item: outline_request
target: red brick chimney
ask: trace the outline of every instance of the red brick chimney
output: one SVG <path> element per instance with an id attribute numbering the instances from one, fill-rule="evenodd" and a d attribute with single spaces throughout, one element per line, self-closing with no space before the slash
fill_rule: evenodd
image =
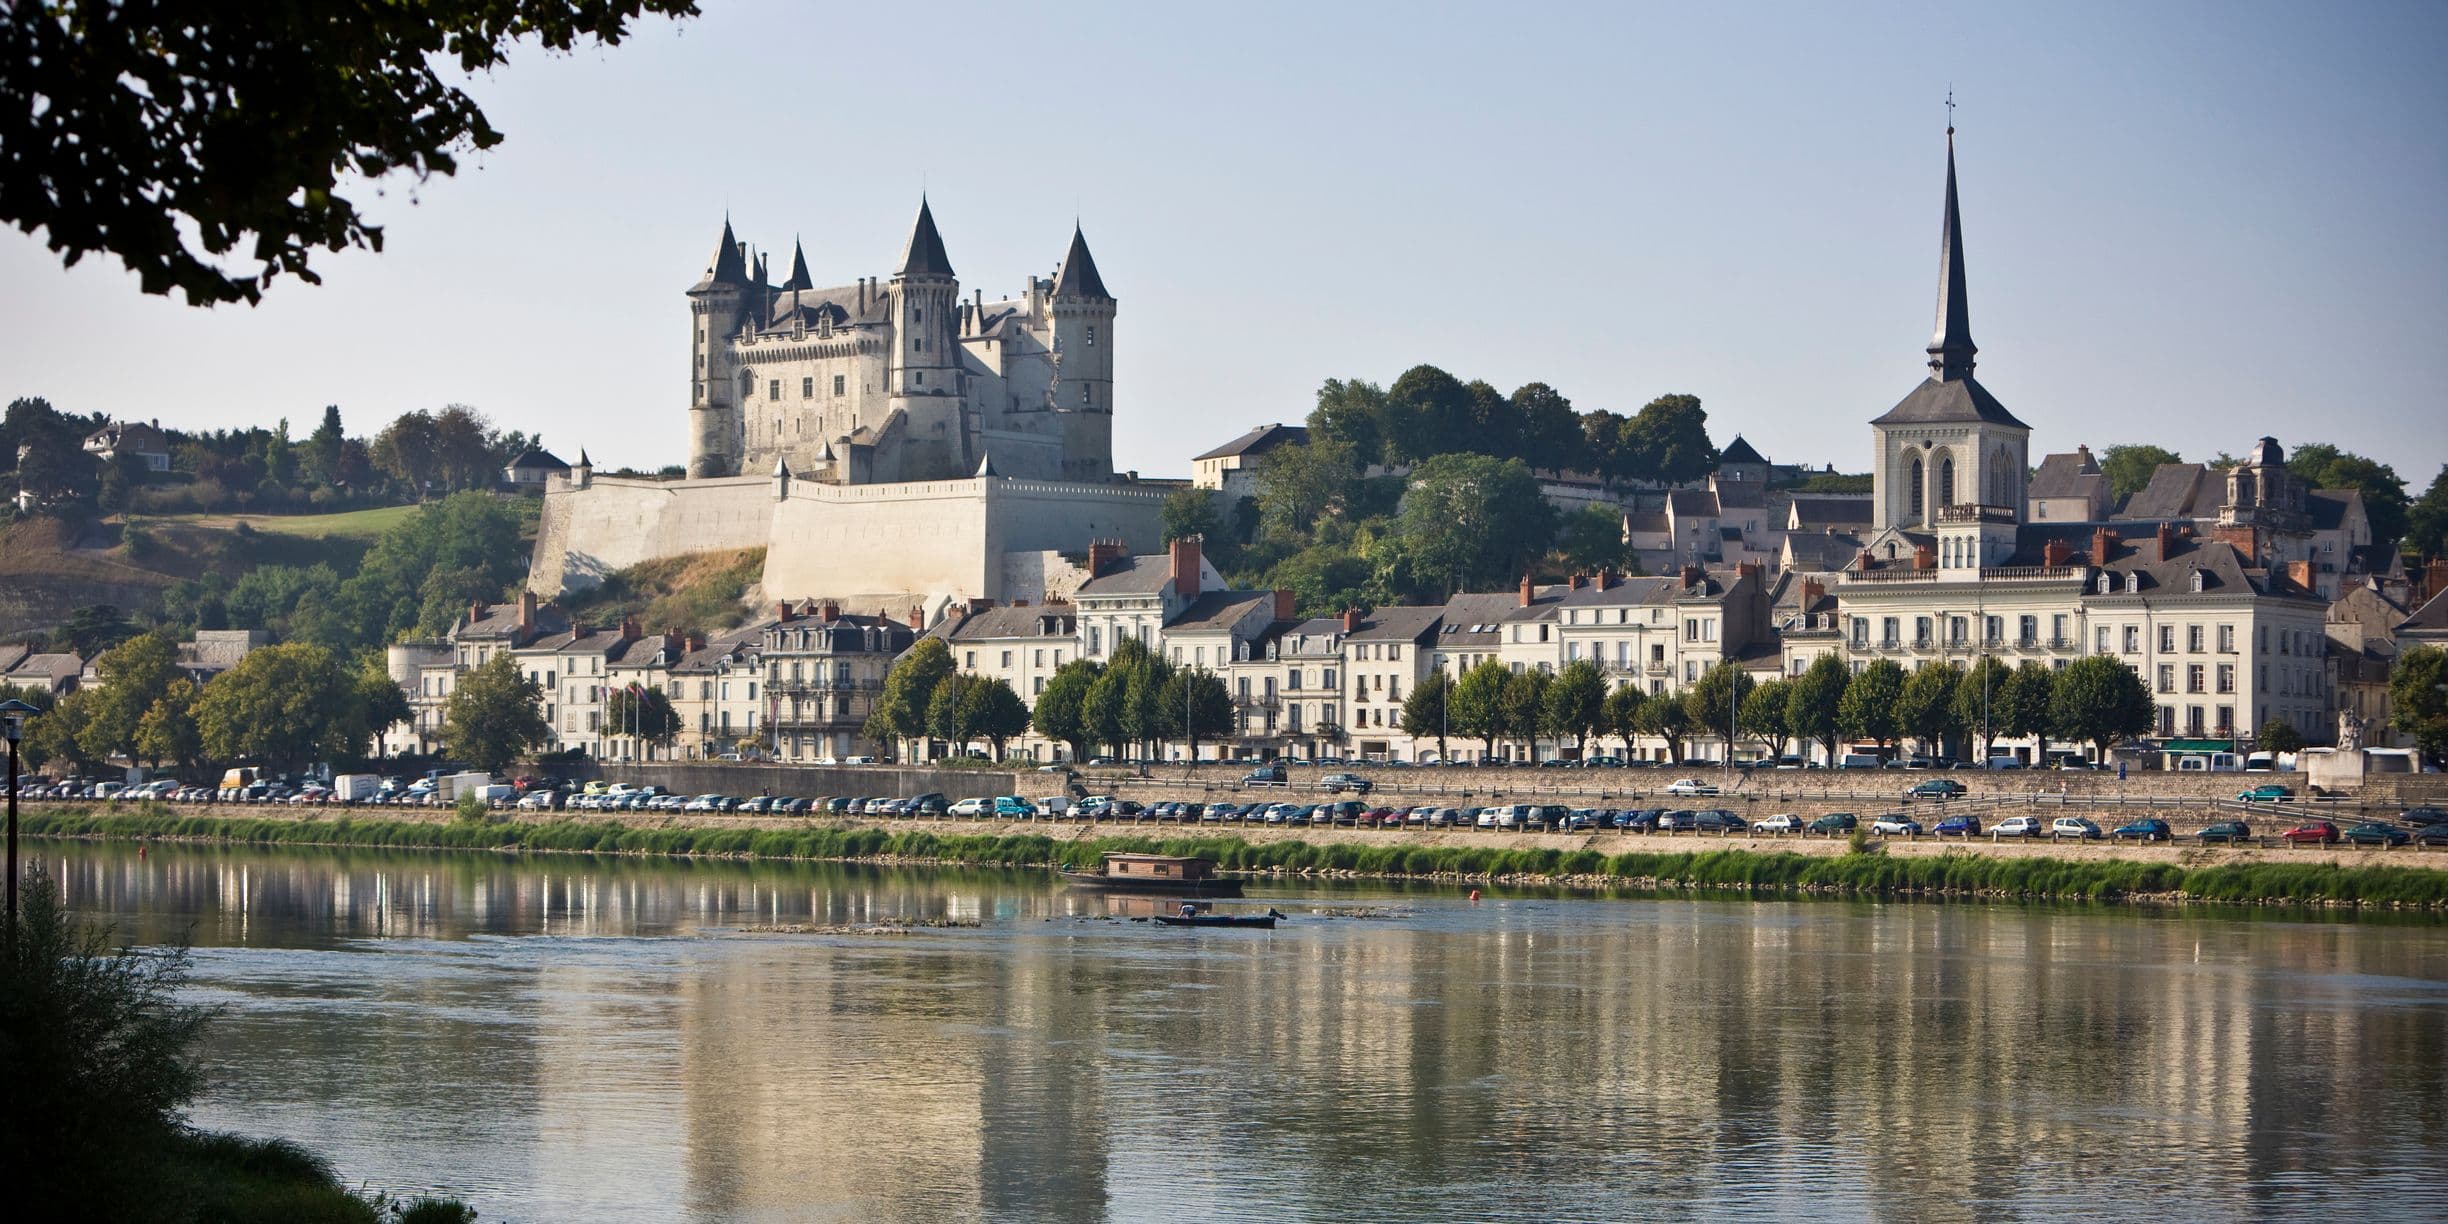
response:
<path id="1" fill-rule="evenodd" d="M 1536 589 L 1531 575 L 1525 571 L 1521 579 L 1518 590 L 1519 606 L 1528 607 L 1534 604 L 1536 597 Z"/>
<path id="2" fill-rule="evenodd" d="M 775 606 L 777 622 L 788 623 L 797 618 L 787 600 L 777 601 Z M 827 620 L 833 619 L 832 615 L 827 615 Z"/>
<path id="3" fill-rule="evenodd" d="M 2286 563 L 2285 570 L 2288 580 L 2301 590 L 2309 592 L 2315 590 L 2313 563 L 2308 560 L 2299 560 Z"/>
<path id="4" fill-rule="evenodd" d="M 634 617 L 624 617 L 619 624 L 620 637 L 626 642 L 633 642 L 638 640 L 643 636 L 640 622 Z"/>
<path id="5" fill-rule="evenodd" d="M 1569 589 L 1577 591 L 1587 588 L 1590 580 L 1586 574 L 1579 572 L 1574 572 L 1568 577 Z"/>
<path id="6" fill-rule="evenodd" d="M 706 646 L 706 640 L 702 635 L 693 633 L 686 636 L 684 640 L 684 646 L 688 652 L 693 653 L 703 650 Z"/>
<path id="7" fill-rule="evenodd" d="M 2171 555 L 2175 538 L 2174 524 L 2163 522 L 2157 528 L 2156 536 L 2157 560 L 2164 563 Z"/>
<path id="8" fill-rule="evenodd" d="M 522 643 L 534 633 L 538 606 L 537 596 L 530 590 L 523 590 L 519 596 L 518 630 Z"/>
<path id="9" fill-rule="evenodd" d="M 995 601 L 988 598 L 974 597 L 967 601 L 967 613 L 975 614 L 990 610 L 995 606 Z M 1021 601 L 1014 601 L 1014 606 L 1024 606 Z"/>
<path id="10" fill-rule="evenodd" d="M 1916 545 L 1914 553 L 1913 563 L 1915 571 L 1923 571 L 1934 570 L 1937 566 L 1935 551 L 1930 545 Z"/>
<path id="11" fill-rule="evenodd" d="M 1346 608 L 1341 615 L 1341 620 L 1343 631 L 1346 635 L 1356 632 L 1362 622 L 1362 614 L 1357 608 Z"/>
<path id="12" fill-rule="evenodd" d="M 2046 541 L 2043 548 L 2042 560 L 2044 567 L 2053 568 L 2064 567 L 2070 563 L 2072 555 L 2071 545 L 2062 539 L 2053 538 Z"/>
<path id="13" fill-rule="evenodd" d="M 2228 544 L 2235 549 L 2247 567 L 2259 565 L 2257 541 L 2254 529 L 2247 525 L 2216 525 L 2211 530 L 2211 539 Z"/>
<path id="14" fill-rule="evenodd" d="M 1864 572 L 1869 571 L 1874 563 L 1874 558 L 1870 549 L 1864 548 L 1858 551 L 1854 560 L 1854 567 L 1857 571 Z"/>
<path id="15" fill-rule="evenodd" d="M 487 604 L 482 601 L 472 601 L 468 606 L 468 619 L 471 624 L 482 619 L 487 611 Z"/>
<path id="16" fill-rule="evenodd" d="M 840 607 L 837 602 L 828 600 L 821 605 L 820 614 L 822 622 L 829 624 L 839 621 L 841 614 Z"/>
<path id="17" fill-rule="evenodd" d="M 2119 540 L 2117 533 L 2106 527 L 2098 527 L 2093 531 L 2090 562 L 2094 565 L 2104 565 L 2113 559 L 2113 551 Z"/>
<path id="18" fill-rule="evenodd" d="M 1598 571 L 1596 577 L 1597 588 L 1602 591 L 1611 589 L 1617 583 L 1617 576 L 1611 566 L 1602 566 Z"/>
<path id="19" fill-rule="evenodd" d="M 1274 619 L 1278 621 L 1290 621 L 1295 619 L 1296 605 L 1295 593 L 1291 589 L 1278 588 L 1273 590 Z"/>
<path id="20" fill-rule="evenodd" d="M 1755 580 L 1761 577 L 1763 569 L 1762 564 L 1758 562 L 1747 561 L 1738 563 L 1736 568 L 1738 576 Z"/>
<path id="21" fill-rule="evenodd" d="M 1683 565 L 1680 570 L 1680 578 L 1682 586 L 1689 588 L 1702 584 L 1705 580 L 1705 572 L 1701 567 L 1694 565 Z"/>
<path id="22" fill-rule="evenodd" d="M 927 627 L 925 613 L 922 605 L 912 604 L 906 618 L 910 627 L 914 632 L 924 632 Z"/>
<path id="23" fill-rule="evenodd" d="M 1170 545 L 1170 580 L 1176 595 L 1185 600 L 1194 600 L 1200 594 L 1201 542 L 1197 536 L 1174 539 Z"/>
<path id="24" fill-rule="evenodd" d="M 1805 578 L 1801 585 L 1802 610 L 1806 612 L 1811 611 L 1821 599 L 1825 597 L 1826 589 L 1824 584 L 1817 579 Z"/>
<path id="25" fill-rule="evenodd" d="M 1089 546 L 1088 559 L 1089 574 L 1091 578 L 1104 576 L 1125 556 L 1123 542 L 1110 540 L 1093 540 Z"/>
<path id="26" fill-rule="evenodd" d="M 2425 602 L 2444 591 L 2448 591 L 2448 559 L 2434 558 L 2428 562 L 2422 571 L 2425 591 Z"/>

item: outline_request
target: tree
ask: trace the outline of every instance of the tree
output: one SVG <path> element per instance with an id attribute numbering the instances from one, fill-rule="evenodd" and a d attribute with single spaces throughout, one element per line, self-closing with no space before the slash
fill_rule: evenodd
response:
<path id="1" fill-rule="evenodd" d="M 347 717 L 338 731 L 340 751 L 349 756 L 365 756 L 373 740 L 386 728 L 408 721 L 413 715 L 404 690 L 388 673 L 384 652 L 368 648 L 360 657 L 352 678 L 352 692 Z"/>
<path id="2" fill-rule="evenodd" d="M 1992 726 L 1997 731 L 2015 737 L 2036 737 L 2037 746 L 2034 764 L 2045 764 L 2048 759 L 2048 744 L 2054 733 L 2053 710 L 2056 673 L 2035 660 L 2027 660 L 2016 667 L 1999 692 L 1992 716 Z"/>
<path id="3" fill-rule="evenodd" d="M 2375 541 L 2395 542 L 2409 533 L 2410 509 L 2405 483 L 2389 465 L 2326 443 L 2308 443 L 2298 446 L 2287 460 L 2288 469 L 2306 489 L 2360 490 Z"/>
<path id="4" fill-rule="evenodd" d="M 42 717 L 28 719 L 21 749 L 28 764 L 37 768 L 50 761 L 66 760 L 80 773 L 93 773 L 100 769 L 103 762 L 83 746 L 83 733 L 99 693 L 79 690 L 59 698 Z"/>
<path id="5" fill-rule="evenodd" d="M 1419 574 L 1436 585 L 1438 602 L 1455 591 L 1500 588 L 1535 565 L 1546 553 L 1555 535 L 1555 512 L 1527 467 L 1520 462 L 1470 454 L 1446 454 L 1419 464 L 1402 499 L 1395 530 Z"/>
<path id="6" fill-rule="evenodd" d="M 171 763 L 192 779 L 200 775 L 204 758 L 202 737 L 195 718 L 195 705 L 202 692 L 193 681 L 182 678 L 171 683 L 138 722 L 134 757 L 154 763 Z"/>
<path id="7" fill-rule="evenodd" d="M 1525 759 L 1537 760 L 1537 743 L 1543 733 L 1553 731 L 1546 724 L 1546 696 L 1553 683 L 1554 676 L 1533 666 L 1510 676 L 1498 703 L 1505 735 L 1522 743 L 1525 748 Z"/>
<path id="8" fill-rule="evenodd" d="M 450 404 L 433 417 L 436 473 L 450 491 L 489 489 L 498 479 L 506 462 L 496 451 L 497 432 L 482 413 L 464 404 Z"/>
<path id="9" fill-rule="evenodd" d="M 1433 365 L 1418 365 L 1405 372 L 1387 389 L 1382 416 L 1385 463 L 1414 463 L 1468 448 L 1471 423 L 1471 392 L 1452 375 Z"/>
<path id="10" fill-rule="evenodd" d="M 1005 759 L 1007 742 L 1027 732 L 1030 719 L 1030 710 L 1008 681 L 998 677 L 976 677 L 963 691 L 963 700 L 970 708 L 964 713 L 964 720 L 974 733 L 988 740 L 997 761 Z"/>
<path id="11" fill-rule="evenodd" d="M 2150 732 L 2156 710 L 2147 688 L 2134 669 L 2113 656 L 2093 655 L 2075 660 L 2056 676 L 2050 707 L 2050 724 L 2061 737 L 2091 741 L 2104 761 L 2108 751 L 2117 741 Z"/>
<path id="12" fill-rule="evenodd" d="M 1441 666 L 1423 677 L 1404 698 L 1400 718 L 1400 729 L 1415 739 L 1434 736 L 1437 740 L 1439 764 L 1451 762 L 1447 741 L 1451 728 L 1449 704 L 1454 686 L 1445 670 Z"/>
<path id="13" fill-rule="evenodd" d="M 1739 735 L 1740 706 L 1755 684 L 1752 678 L 1732 662 L 1720 662 L 1706 670 L 1684 697 L 1688 725 L 1696 732 L 1723 738 L 1726 744 L 1725 762 L 1731 765 L 1733 746 Z"/>
<path id="14" fill-rule="evenodd" d="M 1386 392 L 1377 385 L 1361 380 L 1327 379 L 1317 394 L 1317 404 L 1306 420 L 1312 442 L 1330 441 L 1340 443 L 1369 462 L 1379 459 L 1384 451 L 1384 424 Z"/>
<path id="15" fill-rule="evenodd" d="M 943 677 L 935 686 L 927 701 L 925 719 L 925 734 L 948 745 L 953 753 L 965 756 L 975 728 L 972 718 L 979 710 L 978 706 L 965 700 L 968 691 L 978 683 L 978 678 L 969 674 L 954 672 Z"/>
<path id="16" fill-rule="evenodd" d="M 634 682 L 629 685 L 606 691 L 602 733 L 608 736 L 621 736 L 668 748 L 683 729 L 684 721 L 663 689 Z"/>
<path id="17" fill-rule="evenodd" d="M 83 658 L 92 659 L 114 646 L 136 635 L 137 631 L 115 605 L 89 605 L 73 609 L 54 637 L 66 648 Z"/>
<path id="18" fill-rule="evenodd" d="M 1604 706 L 1605 726 L 1623 742 L 1626 759 L 1639 759 L 1635 744 L 1635 737 L 1641 734 L 1640 711 L 1647 697 L 1635 684 L 1627 684 L 1614 690 L 1607 695 Z"/>
<path id="19" fill-rule="evenodd" d="M 2013 675 L 2013 670 L 1996 657 L 1984 655 L 1961 678 L 1955 694 L 1955 720 L 1958 726 L 1979 738 L 1981 761 L 1986 762 L 1992 754 L 1992 743 L 2000 724 L 1999 710 L 2002 691 Z"/>
<path id="20" fill-rule="evenodd" d="M 1275 447 L 1260 458 L 1254 479 L 1260 510 L 1259 526 L 1261 538 L 1283 541 L 1307 540 L 1320 520 L 1338 516 L 1356 484 L 1362 461 L 1352 444 L 1328 437 L 1303 444 L 1288 444 Z"/>
<path id="21" fill-rule="evenodd" d="M 1589 756 L 1592 736 L 1605 720 L 1606 682 L 1598 664 L 1586 659 L 1566 663 L 1548 688 L 1544 699 L 1543 722 L 1548 730 L 1559 737 L 1569 735 L 1574 739 L 1584 760 Z"/>
<path id="22" fill-rule="evenodd" d="M 953 672 L 953 661 L 947 644 L 938 637 L 923 637 L 897 659 L 887 674 L 875 705 L 875 717 L 880 725 L 890 730 L 889 740 L 912 740 L 928 735 L 930 705 L 939 684 Z"/>
<path id="23" fill-rule="evenodd" d="M 1912 672 L 1905 682 L 1896 711 L 1898 730 L 1921 741 L 1924 750 L 1933 756 L 1940 753 L 1944 736 L 1960 732 L 1964 725 L 1958 714 L 1957 698 L 1965 671 L 1953 663 L 1941 662 L 1926 665 Z"/>
<path id="24" fill-rule="evenodd" d="M 205 754 L 219 760 L 259 762 L 285 774 L 319 758 L 344 754 L 348 730 L 354 725 L 351 704 L 356 690 L 351 676 L 329 650 L 305 642 L 258 648 L 206 684 L 194 708 Z M 496 657 L 503 670 L 515 678 L 507 653 Z M 458 687 L 464 693 L 469 681 L 463 676 Z"/>
<path id="25" fill-rule="evenodd" d="M 1168 711 L 1163 691 L 1173 669 L 1136 638 L 1125 638 L 1116 648 L 1107 670 L 1109 676 L 1120 675 L 1123 699 L 1119 712 L 1120 729 L 1127 741 L 1138 746 L 1144 760 L 1156 760 L 1158 742 L 1165 737 L 1178 717 Z"/>
<path id="26" fill-rule="evenodd" d="M 475 668 L 461 673 L 444 708 L 443 739 L 451 754 L 486 772 L 497 772 L 508 763 L 551 741 L 552 731 L 542 712 L 542 694 L 536 685 L 519 674 L 514 657 L 505 650 Z"/>
<path id="27" fill-rule="evenodd" d="M 1198 538 L 1221 541 L 1225 538 L 1215 508 L 1217 493 L 1208 489 L 1192 487 L 1181 489 L 1167 496 L 1161 510 L 1163 539 L 1167 542 L 1187 538 Z"/>
<path id="28" fill-rule="evenodd" d="M 94 662 L 100 681 L 91 700 L 89 721 L 80 732 L 80 740 L 92 758 L 105 761 L 115 755 L 125 755 L 132 761 L 139 759 L 139 728 L 145 717 L 183 675 L 179 667 L 177 643 L 168 632 L 158 630 L 135 636 L 103 653 Z"/>
<path id="29" fill-rule="evenodd" d="M 1160 695 L 1169 737 L 1177 736 L 1185 741 L 1189 751 L 1189 759 L 1195 762 L 1199 743 L 1229 735 L 1233 724 L 1232 697 L 1220 678 L 1205 669 L 1176 668 L 1165 681 Z"/>
<path id="30" fill-rule="evenodd" d="M 1834 767 L 1838 758 L 1838 742 L 1842 729 L 1842 702 L 1850 681 L 1850 674 L 1843 659 L 1833 653 L 1816 658 L 1790 685 L 1785 726 L 1796 738 L 1821 744 L 1827 766 Z"/>
<path id="31" fill-rule="evenodd" d="M 1574 466 L 1585 472 L 1597 474 L 1610 486 L 1617 480 L 1631 474 L 1621 466 L 1622 433 L 1627 419 L 1619 414 L 1601 409 L 1581 414 L 1579 422 L 1582 433 Z"/>
<path id="32" fill-rule="evenodd" d="M 1533 381 L 1513 391 L 1510 400 L 1519 433 L 1518 457 L 1533 468 L 1560 470 L 1581 462 L 1582 422 L 1569 399 L 1548 384 Z"/>
<path id="33" fill-rule="evenodd" d="M 1771 759 L 1783 757 L 1791 737 L 1785 720 L 1790 699 L 1790 680 L 1776 679 L 1756 683 L 1740 705 L 1740 724 L 1743 731 L 1762 740 Z"/>
<path id="34" fill-rule="evenodd" d="M 2391 672 L 2389 685 L 2395 726 L 2415 740 L 2418 750 L 2435 763 L 2448 763 L 2448 650 L 2431 646 L 2416 646 L 2401 653 Z"/>
<path id="35" fill-rule="evenodd" d="M 2108 446 L 2101 454 L 2100 467 L 2102 473 L 2108 479 L 2113 497 L 2121 501 L 2147 486 L 2160 465 L 2183 462 L 2177 453 L 2155 445 L 2145 444 Z"/>
<path id="36" fill-rule="evenodd" d="M 2434 557 L 2448 554 L 2448 464 L 2444 464 L 2419 500 L 2409 508 L 2407 534 L 2401 542 L 2401 551 L 2419 557 Z"/>
<path id="37" fill-rule="evenodd" d="M 1669 483 L 1681 483 L 1700 479 L 1715 466 L 1718 453 L 1706 434 L 1706 414 L 1698 397 L 1686 394 L 1671 394 L 1655 399 L 1624 424 L 1618 448 L 1620 461 L 1629 475 Z"/>
<path id="38" fill-rule="evenodd" d="M 1625 565 L 1630 551 L 1625 540 L 1623 512 L 1611 506 L 1591 505 L 1564 517 L 1557 536 L 1557 550 L 1566 566 L 1578 572 Z"/>
<path id="39" fill-rule="evenodd" d="M 318 6 L 171 3 L 136 14 L 98 0 L 51 0 L 17 7 L 0 25 L 0 142 L 0 218 L 45 241 L 71 267 L 88 254 L 112 254 L 134 272 L 146 294 L 182 293 L 190 306 L 255 301 L 279 274 L 318 284 L 312 250 L 381 249 L 383 234 L 339 188 L 403 171 L 419 180 L 455 173 L 461 149 L 490 149 L 503 138 L 457 81 L 489 74 L 524 39 L 563 53 L 583 42 L 617 45 L 640 14 L 694 16 L 694 0 L 510 0 L 474 5 L 361 7 L 339 20 Z"/>
<path id="40" fill-rule="evenodd" d="M 1669 692 L 1649 695 L 1638 708 L 1637 726 L 1641 734 L 1657 737 L 1666 741 L 1668 762 L 1678 762 L 1683 759 L 1682 743 L 1690 725 L 1688 709 L 1682 695 Z"/>
<path id="41" fill-rule="evenodd" d="M 1081 733 L 1089 743 L 1105 745 L 1118 755 L 1123 751 L 1126 740 L 1123 711 L 1127 703 L 1130 679 L 1127 673 L 1108 666 L 1098 674 L 1084 695 L 1081 716 Z"/>
<path id="42" fill-rule="evenodd" d="M 340 410 L 337 405 L 328 405 L 319 424 L 300 449 L 305 472 L 313 480 L 324 485 L 335 485 L 341 482 L 341 462 L 347 439 L 343 428 Z"/>
<path id="43" fill-rule="evenodd" d="M 1501 702 L 1512 673 L 1501 660 L 1489 657 L 1465 673 L 1455 685 L 1449 707 L 1450 728 L 1455 733 L 1483 740 L 1483 757 L 1493 757 L 1495 739 L 1506 731 Z"/>
<path id="44" fill-rule="evenodd" d="M 1076 659 L 1057 668 L 1038 695 L 1030 720 L 1038 734 L 1049 740 L 1068 745 L 1073 760 L 1088 757 L 1087 745 L 1092 738 L 1083 712 L 1087 695 L 1101 673 L 1101 666 L 1092 660 Z"/>
<path id="45" fill-rule="evenodd" d="M 2259 750 L 2277 754 L 2297 753 L 2306 745 L 2303 736 L 2293 725 L 2282 718 L 2273 715 L 2264 722 L 2255 737 L 2255 747 Z"/>
<path id="46" fill-rule="evenodd" d="M 1899 731 L 1898 710 L 1906 678 L 1901 666 L 1890 660 L 1881 659 L 1872 662 L 1848 681 L 1838 712 L 1838 723 L 1845 733 L 1859 739 L 1871 739 L 1882 751 L 1896 739 Z"/>
<path id="47" fill-rule="evenodd" d="M 420 410 L 403 414 L 378 434 L 371 444 L 370 455 L 377 467 L 390 476 L 412 497 L 422 500 L 430 487 L 437 483 L 441 470 L 440 439 L 432 414 Z"/>

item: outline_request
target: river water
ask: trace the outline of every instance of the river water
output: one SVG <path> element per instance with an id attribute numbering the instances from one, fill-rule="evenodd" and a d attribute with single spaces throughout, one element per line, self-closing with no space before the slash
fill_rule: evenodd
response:
<path id="1" fill-rule="evenodd" d="M 1039 873 L 436 854 L 31 844 L 78 908 L 111 916 L 125 939 L 194 943 L 196 996 L 226 1009 L 207 1040 L 212 1085 L 193 1113 L 200 1125 L 295 1137 L 327 1153 L 353 1182 L 455 1193 L 496 1220 L 1380 1220 L 2441 1218 L 2448 1215 L 2448 924 L 2108 908 L 1574 897 L 1389 887 L 1253 889 L 1292 916 L 1276 931 L 1187 931 L 1124 920 Z M 889 923 L 923 918 L 978 924 L 902 934 L 754 934 L 751 925 Z"/>

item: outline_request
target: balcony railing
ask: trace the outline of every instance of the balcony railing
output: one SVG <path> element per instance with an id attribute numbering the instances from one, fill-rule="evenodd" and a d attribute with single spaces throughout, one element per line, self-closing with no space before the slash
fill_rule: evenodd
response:
<path id="1" fill-rule="evenodd" d="M 1271 695 L 1245 695 L 1234 697 L 1234 707 L 1242 709 L 1275 709 L 1280 703 L 1279 698 Z"/>
<path id="2" fill-rule="evenodd" d="M 2048 580 L 2078 579 L 2082 572 L 2079 568 L 2070 566 L 2008 566 L 1984 568 L 1980 571 L 1981 580 L 1987 581 Z"/>
<path id="3" fill-rule="evenodd" d="M 814 694 L 827 694 L 881 691 L 881 680 L 854 678 L 811 678 L 770 681 L 769 686 L 775 693 L 783 695 Z"/>
<path id="4" fill-rule="evenodd" d="M 2078 638 L 2058 636 L 2049 639 L 2049 649 L 2056 651 L 2075 651 L 2080 649 L 2080 642 Z"/>
<path id="5" fill-rule="evenodd" d="M 1672 663 L 1661 660 L 1651 660 L 1644 666 L 1645 673 L 1651 675 L 1670 675 L 1672 671 Z"/>
<path id="6" fill-rule="evenodd" d="M 1935 582 L 1939 580 L 1939 572 L 1935 569 L 1924 570 L 1904 569 L 1871 570 L 1870 571 L 1848 570 L 1840 572 L 1840 582 L 1849 583 L 1882 582 Z"/>
<path id="7" fill-rule="evenodd" d="M 2018 515 L 2013 507 L 1966 503 L 1940 507 L 1938 511 L 1938 521 L 1943 524 L 1954 524 L 1988 522 L 2013 523 Z"/>

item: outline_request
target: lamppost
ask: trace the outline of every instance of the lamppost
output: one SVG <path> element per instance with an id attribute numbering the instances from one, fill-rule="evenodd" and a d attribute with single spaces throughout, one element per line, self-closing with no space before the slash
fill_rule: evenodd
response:
<path id="1" fill-rule="evenodd" d="M 7 920 L 12 931 L 18 910 L 19 869 L 18 864 L 18 800 L 19 746 L 26 718 L 41 711 L 36 707 L 13 698 L 0 704 L 0 735 L 5 737 L 8 747 L 8 787 L 6 821 L 6 883 L 5 892 Z"/>

